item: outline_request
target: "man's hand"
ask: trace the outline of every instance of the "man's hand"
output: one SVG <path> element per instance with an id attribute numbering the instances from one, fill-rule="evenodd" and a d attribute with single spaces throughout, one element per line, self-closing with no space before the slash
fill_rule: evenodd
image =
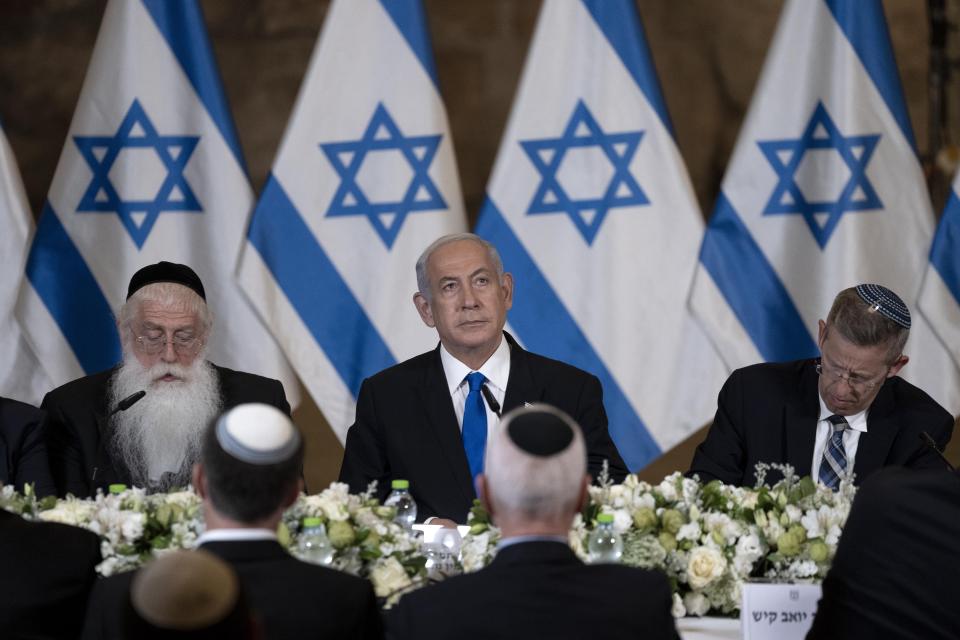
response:
<path id="1" fill-rule="evenodd" d="M 439 525 L 444 528 L 456 529 L 458 525 L 453 521 L 448 519 L 436 517 L 430 520 L 429 524 L 434 525 Z"/>

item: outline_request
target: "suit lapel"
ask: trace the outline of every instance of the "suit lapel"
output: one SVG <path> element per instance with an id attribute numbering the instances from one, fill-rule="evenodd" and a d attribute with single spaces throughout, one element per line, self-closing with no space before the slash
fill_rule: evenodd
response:
<path id="1" fill-rule="evenodd" d="M 868 429 L 866 433 L 861 433 L 859 439 L 854 466 L 854 472 L 857 478 L 864 478 L 884 465 L 895 437 L 898 431 L 893 412 L 894 403 L 890 386 L 886 381 L 869 409 L 868 416 Z"/>
<path id="2" fill-rule="evenodd" d="M 819 417 L 818 378 L 813 361 L 806 361 L 801 371 L 800 382 L 794 394 L 789 398 L 784 410 L 784 422 L 786 449 L 783 459 L 792 466 L 799 476 L 810 475 L 816 434 L 816 427 Z"/>
<path id="3" fill-rule="evenodd" d="M 425 408 L 428 420 L 438 440 L 442 453 L 441 459 L 448 464 L 458 486 L 469 505 L 476 496 L 470 471 L 459 428 L 445 376 L 438 346 L 424 373 L 424 383 L 421 388 L 423 393 L 422 402 Z M 430 464 L 440 464 L 439 460 L 433 460 Z"/>
<path id="4" fill-rule="evenodd" d="M 542 390 L 535 385 L 530 369 L 527 352 L 519 346 L 509 333 L 504 332 L 504 336 L 510 346 L 510 368 L 502 411 L 502 415 L 528 402 L 532 403 L 541 400 Z"/>

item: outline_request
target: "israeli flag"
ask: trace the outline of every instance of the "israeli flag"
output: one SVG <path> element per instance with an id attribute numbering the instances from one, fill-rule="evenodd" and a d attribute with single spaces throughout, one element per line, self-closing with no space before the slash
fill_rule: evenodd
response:
<path id="1" fill-rule="evenodd" d="M 13 314 L 18 292 L 22 283 L 29 239 L 33 231 L 33 222 L 23 185 L 14 155 L 1 125 L 0 127 L 0 256 L 3 256 L 5 268 L 0 273 L 0 360 L 5 364 L 0 370 L 0 396 L 11 398 L 37 405 L 51 386 L 47 377 L 26 340 Z"/>
<path id="2" fill-rule="evenodd" d="M 914 308 L 926 267 L 934 220 L 896 68 L 880 0 L 792 0 L 786 4 L 705 235 L 691 303 L 730 368 L 760 361 L 780 361 L 816 356 L 817 320 L 825 317 L 837 292 L 858 283 L 879 283 L 893 290 Z M 915 309 L 907 352 L 912 359 L 903 374 L 953 412 L 959 411 L 957 369 L 934 335 L 925 317 Z"/>
<path id="3" fill-rule="evenodd" d="M 437 334 L 422 323 L 411 300 L 417 288 L 414 267 L 421 252 L 440 235 L 467 230 L 448 122 L 440 93 L 421 0 L 337 0 L 331 6 L 269 178 L 254 213 L 240 269 L 241 282 L 341 442 L 354 419 L 356 396 L 363 378 L 437 345 Z"/>
<path id="4" fill-rule="evenodd" d="M 501 250 L 506 268 L 515 275 L 516 288 L 509 328 L 528 349 L 585 369 L 601 379 L 611 435 L 630 470 L 637 470 L 711 419 L 726 369 L 686 307 L 704 223 L 677 147 L 639 16 L 632 0 L 549 0 L 543 5 L 520 85 L 492 175 L 477 231 Z"/>
<path id="5" fill-rule="evenodd" d="M 933 240 L 929 258 L 929 264 L 922 287 L 919 302 L 920 310 L 933 329 L 956 364 L 960 367 L 960 195 L 960 173 L 954 179 L 952 189 Z"/>
<path id="6" fill-rule="evenodd" d="M 107 7 L 75 113 L 27 261 L 27 284 L 22 290 L 17 313 L 54 385 L 114 366 L 121 358 L 114 313 L 124 302 L 129 279 L 142 266 L 164 260 L 190 265 L 202 279 L 215 320 L 208 356 L 216 364 L 281 379 L 292 406 L 299 399 L 297 381 L 272 338 L 244 298 L 234 275 L 254 199 L 198 3 L 194 0 L 111 0 Z"/>

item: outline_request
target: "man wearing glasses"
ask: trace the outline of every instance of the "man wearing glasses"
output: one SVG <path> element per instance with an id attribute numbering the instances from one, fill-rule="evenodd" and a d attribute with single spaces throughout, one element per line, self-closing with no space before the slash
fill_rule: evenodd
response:
<path id="1" fill-rule="evenodd" d="M 716 478 L 730 485 L 753 486 L 757 462 L 790 464 L 799 476 L 811 475 L 816 481 L 834 489 L 852 473 L 856 485 L 882 467 L 892 465 L 916 468 L 945 467 L 933 445 L 924 441 L 924 431 L 941 451 L 951 439 L 953 417 L 923 391 L 896 376 L 909 359 L 903 352 L 909 333 L 911 319 L 908 308 L 896 294 L 881 285 L 864 284 L 839 292 L 825 321 L 819 320 L 818 344 L 821 358 L 791 362 L 758 364 L 734 371 L 719 393 L 717 414 L 707 436 L 695 452 L 689 475 L 697 475 L 705 482 Z M 772 484 L 781 477 L 778 472 L 769 472 L 765 481 Z"/>
<path id="2" fill-rule="evenodd" d="M 48 393 L 41 406 L 47 413 L 46 427 L 51 470 L 59 494 L 90 495 L 114 482 L 160 491 L 189 485 L 192 465 L 196 462 L 204 429 L 219 413 L 240 403 L 259 402 L 273 405 L 288 415 L 290 410 L 280 381 L 217 366 L 206 359 L 206 343 L 213 324 L 201 279 L 186 265 L 162 262 L 139 269 L 132 278 L 117 322 L 124 360 L 112 369 L 73 381 Z"/>

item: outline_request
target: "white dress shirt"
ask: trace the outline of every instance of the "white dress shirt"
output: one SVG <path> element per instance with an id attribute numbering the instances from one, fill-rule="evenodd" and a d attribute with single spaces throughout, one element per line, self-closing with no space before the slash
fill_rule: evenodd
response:
<path id="1" fill-rule="evenodd" d="M 445 376 L 459 427 L 462 432 L 465 402 L 469 392 L 469 385 L 465 378 L 473 370 L 450 354 L 441 343 L 440 354 Z M 501 336 L 501 342 L 495 351 L 478 370 L 487 378 L 487 386 L 501 407 L 503 406 L 510 368 L 510 348 L 506 339 Z M 487 418 L 487 436 L 488 442 L 493 431 L 499 424 L 499 420 L 485 400 L 484 402 Z"/>
<path id="2" fill-rule="evenodd" d="M 819 472 L 822 459 L 833 430 L 833 425 L 827 420 L 834 413 L 828 409 L 822 397 L 818 393 L 820 408 L 820 415 L 818 421 L 811 468 L 811 475 L 815 482 L 819 482 Z M 861 433 L 867 433 L 867 409 L 851 416 L 845 416 L 848 426 L 842 437 L 847 463 L 846 472 L 852 473 Z"/>
<path id="3" fill-rule="evenodd" d="M 257 528 L 224 528 L 205 531 L 197 538 L 197 546 L 205 543 L 226 541 L 231 542 L 241 541 L 278 540 L 276 533 L 267 529 Z"/>

